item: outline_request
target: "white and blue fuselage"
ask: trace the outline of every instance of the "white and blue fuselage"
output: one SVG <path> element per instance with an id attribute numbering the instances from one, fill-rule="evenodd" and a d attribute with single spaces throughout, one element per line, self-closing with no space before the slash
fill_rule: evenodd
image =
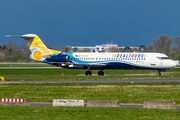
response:
<path id="1" fill-rule="evenodd" d="M 172 68 L 176 66 L 176 64 L 173 60 L 169 59 L 167 55 L 160 53 L 144 53 L 136 52 L 130 53 L 125 52 L 121 53 L 97 53 L 79 52 L 67 52 L 63 54 L 66 55 L 68 55 L 70 58 L 69 62 L 59 62 L 61 64 L 61 67 L 72 68 L 78 68 L 87 69 L 89 66 L 89 69 L 151 69 L 164 70 Z M 57 62 L 55 62 L 55 63 L 59 63 Z"/>

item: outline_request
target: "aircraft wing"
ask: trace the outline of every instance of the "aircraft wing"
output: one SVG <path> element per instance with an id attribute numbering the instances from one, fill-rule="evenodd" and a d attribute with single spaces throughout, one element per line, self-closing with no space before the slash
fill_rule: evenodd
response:
<path id="1" fill-rule="evenodd" d="M 92 67 L 96 67 L 100 68 L 106 66 L 106 64 L 94 63 L 92 63 L 88 64 L 90 63 L 86 64 L 74 63 L 67 66 L 72 67 L 79 67 L 83 66 L 88 68 L 89 66 L 89 68 Z"/>
<path id="2" fill-rule="evenodd" d="M 102 67 L 106 66 L 106 64 L 94 63 L 85 63 L 87 64 L 81 63 L 83 64 L 79 63 L 67 62 L 50 62 L 53 63 L 57 63 L 61 64 L 61 66 L 75 67 L 82 67 L 80 66 L 89 67 Z"/>
<path id="3" fill-rule="evenodd" d="M 94 63 L 87 64 L 83 64 L 77 63 L 79 64 L 74 63 L 74 65 L 85 66 L 90 66 L 97 67 L 101 67 L 106 66 L 106 64 Z"/>

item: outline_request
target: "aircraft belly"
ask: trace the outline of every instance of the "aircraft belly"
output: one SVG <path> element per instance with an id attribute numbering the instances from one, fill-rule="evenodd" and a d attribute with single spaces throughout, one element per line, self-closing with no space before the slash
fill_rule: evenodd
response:
<path id="1" fill-rule="evenodd" d="M 112 63 L 108 63 L 108 67 L 111 68 L 118 68 L 116 69 L 121 68 L 141 68 L 143 67 L 138 65 L 125 63 L 117 62 L 110 62 Z"/>

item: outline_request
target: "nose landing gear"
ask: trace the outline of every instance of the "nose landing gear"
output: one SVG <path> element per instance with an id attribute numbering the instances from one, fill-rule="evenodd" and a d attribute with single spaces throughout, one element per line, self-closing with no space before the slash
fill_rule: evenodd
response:
<path id="1" fill-rule="evenodd" d="M 91 70 L 90 72 L 91 66 L 88 66 L 87 71 L 85 73 L 86 76 L 91 76 L 92 74 Z"/>
<path id="2" fill-rule="evenodd" d="M 90 71 L 86 71 L 85 74 L 87 76 L 91 76 L 92 74 L 92 72 Z"/>
<path id="3" fill-rule="evenodd" d="M 161 73 L 159 69 L 157 75 L 160 76 L 161 76 Z"/>

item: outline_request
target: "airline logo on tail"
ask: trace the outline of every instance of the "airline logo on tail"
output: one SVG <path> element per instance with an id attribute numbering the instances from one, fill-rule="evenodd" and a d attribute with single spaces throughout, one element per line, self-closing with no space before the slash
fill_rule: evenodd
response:
<path id="1" fill-rule="evenodd" d="M 29 45 L 29 47 L 32 53 L 31 55 L 32 59 L 38 60 L 42 60 L 44 58 L 41 56 L 45 55 L 52 54 L 52 53 L 44 44 L 38 36 L 35 36 L 31 41 Z"/>
<path id="2" fill-rule="evenodd" d="M 9 37 L 17 37 L 24 38 L 28 45 L 30 50 L 32 53 L 30 56 L 31 59 L 40 61 L 45 59 L 44 57 L 43 59 L 43 54 L 44 56 L 47 55 L 52 55 L 54 53 L 59 53 L 60 51 L 49 49 L 48 49 L 38 36 L 34 34 L 24 34 L 26 35 L 18 36 L 6 35 Z"/>

